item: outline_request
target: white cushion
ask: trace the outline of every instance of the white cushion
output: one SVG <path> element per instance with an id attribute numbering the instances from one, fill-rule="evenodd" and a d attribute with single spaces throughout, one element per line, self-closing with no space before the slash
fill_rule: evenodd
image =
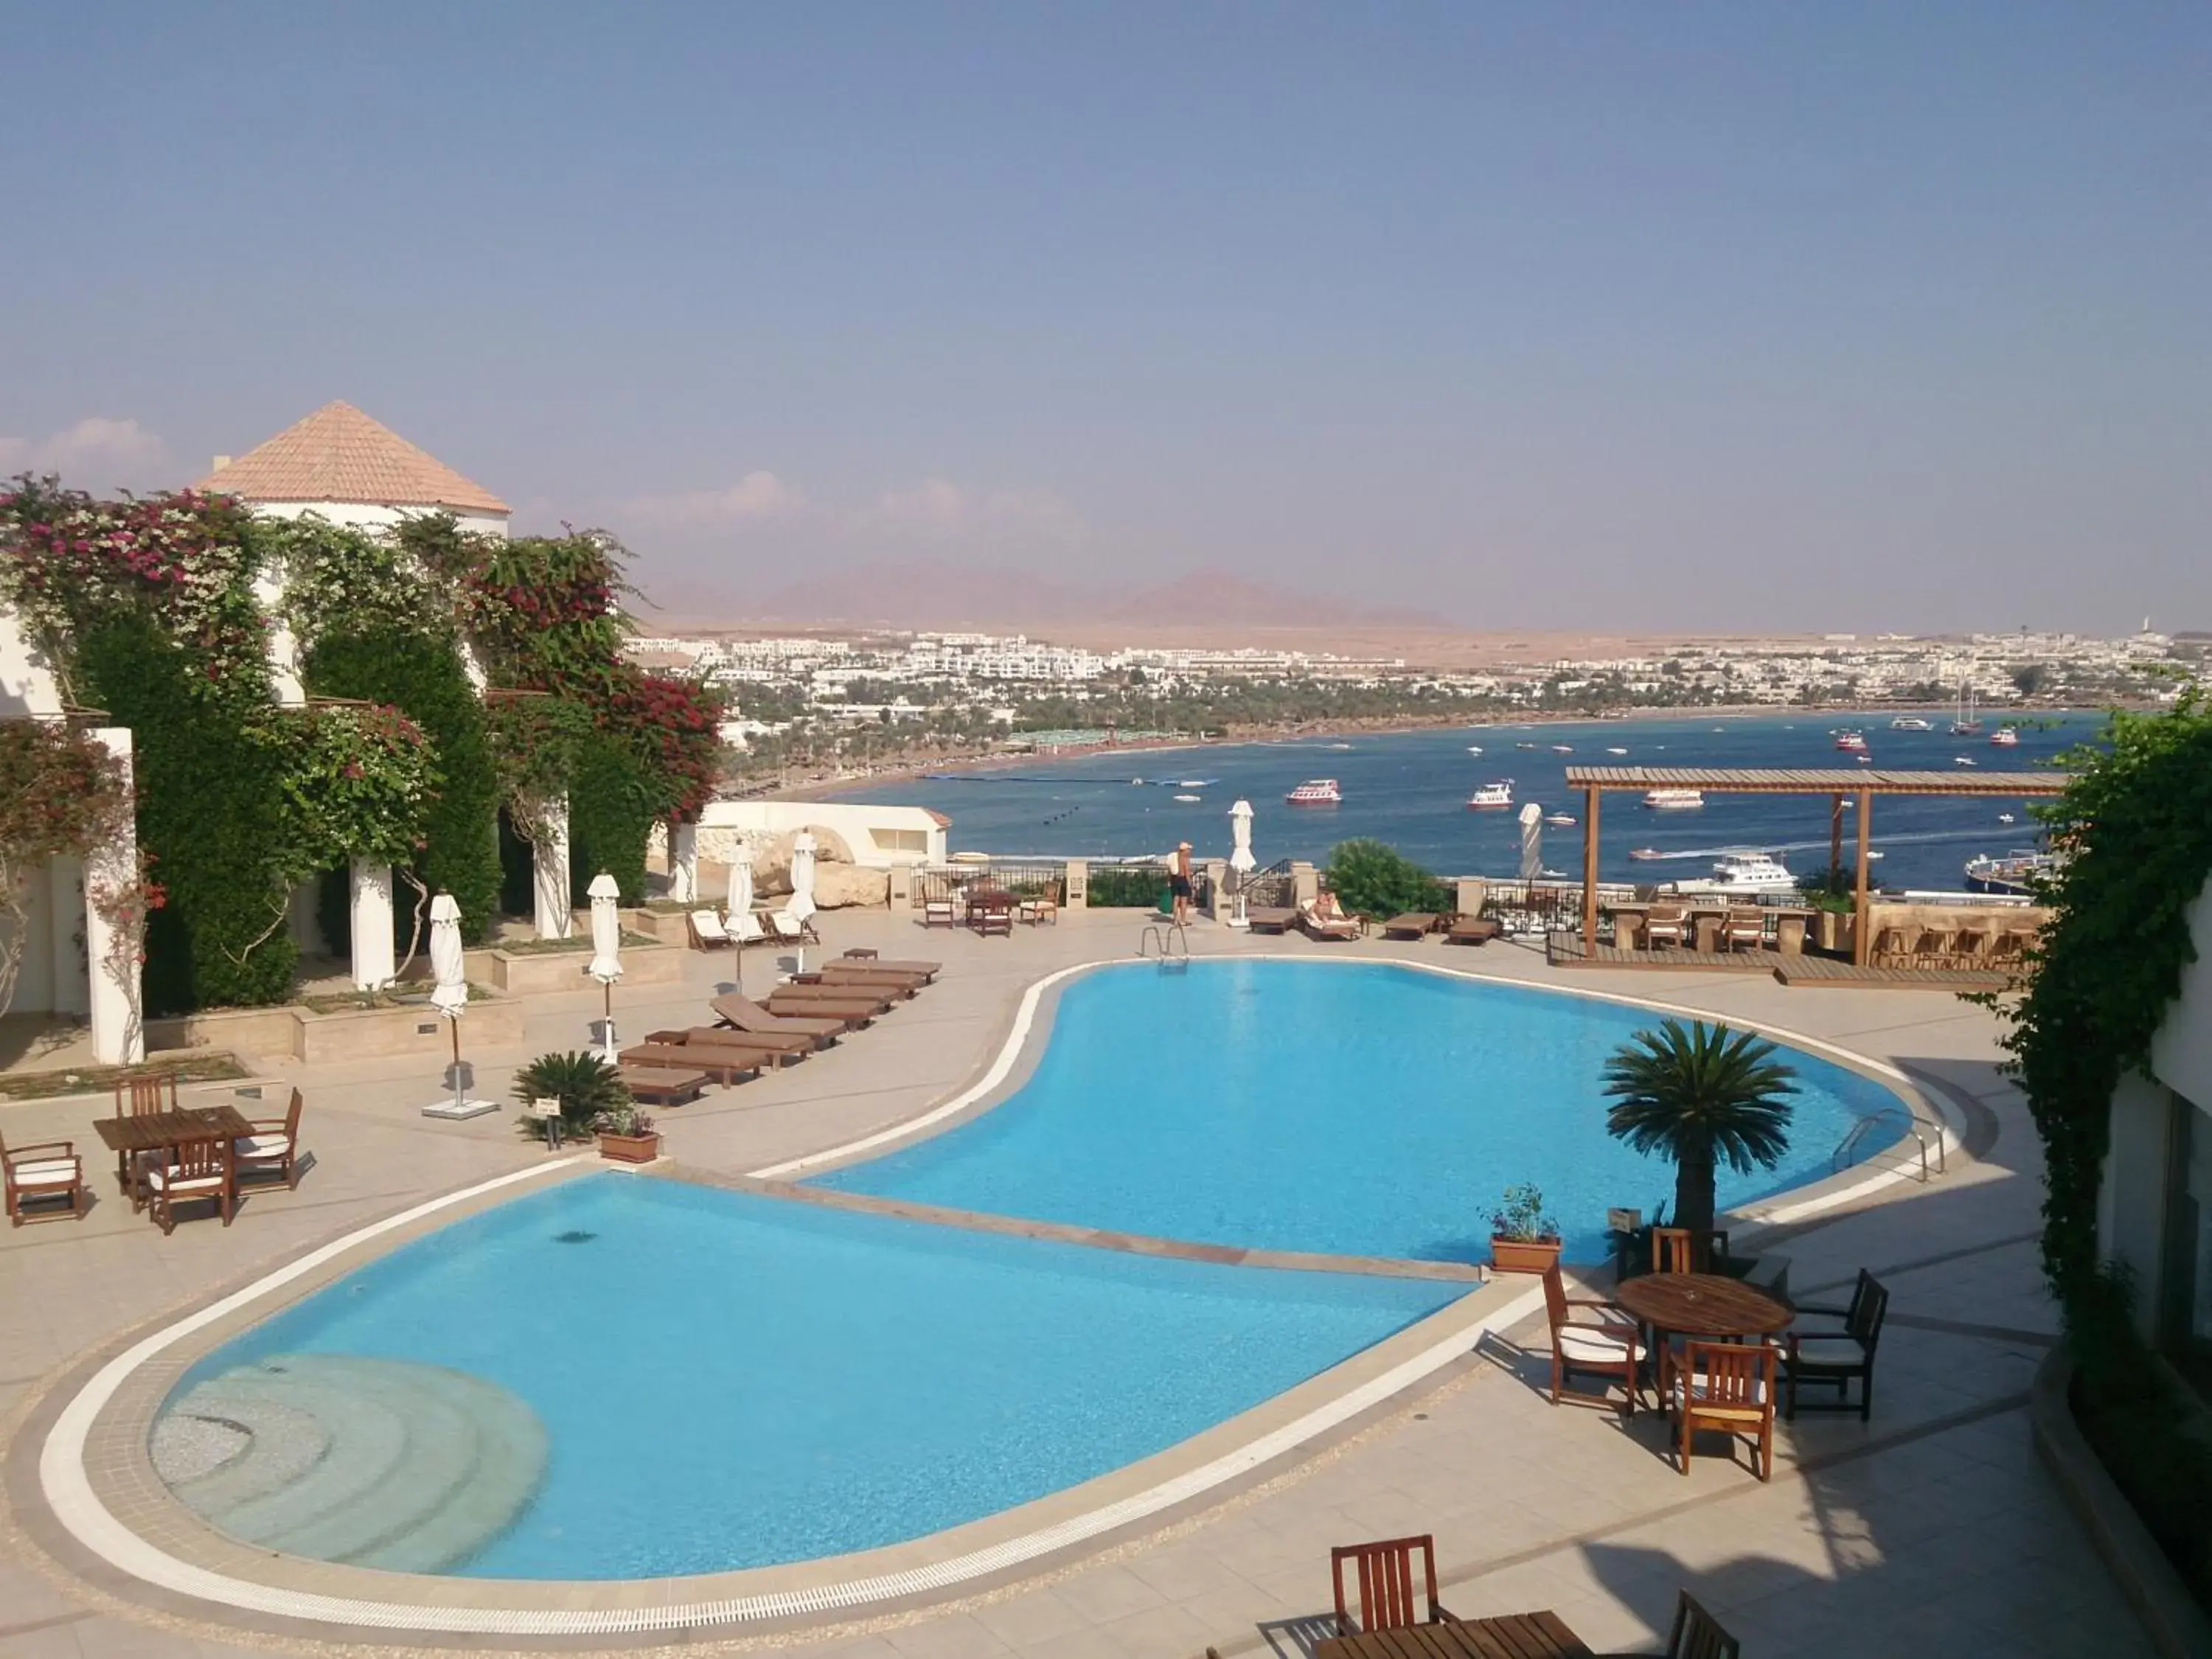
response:
<path id="1" fill-rule="evenodd" d="M 64 1186 L 73 1184 L 79 1179 L 78 1165 L 73 1159 L 51 1159 L 33 1161 L 12 1166 L 11 1176 L 18 1187 Z"/>
<path id="2" fill-rule="evenodd" d="M 1626 1363 L 1629 1352 L 1626 1341 L 1583 1328 L 1566 1328 L 1554 1332 L 1554 1342 L 1561 1356 L 1569 1361 L 1618 1365 Z"/>
<path id="3" fill-rule="evenodd" d="M 1864 1349 L 1856 1340 L 1843 1334 L 1800 1335 L 1797 1340 L 1798 1353 L 1802 1359 L 1815 1364 L 1858 1364 L 1864 1358 Z"/>
<path id="4" fill-rule="evenodd" d="M 727 933 L 720 917 L 713 910 L 697 910 L 691 913 L 690 918 L 693 925 L 702 938 L 709 939 L 727 938 Z"/>
<path id="5" fill-rule="evenodd" d="M 749 910 L 742 913 L 733 913 L 731 917 L 729 931 L 732 937 L 744 941 L 750 941 L 764 938 L 765 934 L 757 916 Z"/>
<path id="6" fill-rule="evenodd" d="M 149 1171 L 147 1178 L 151 1186 L 173 1194 L 200 1191 L 219 1191 L 225 1183 L 222 1175 L 182 1177 L 168 1169 Z"/>
<path id="7" fill-rule="evenodd" d="M 283 1156 L 290 1150 L 289 1136 L 281 1133 L 248 1135 L 234 1141 L 234 1152 L 240 1158 L 270 1158 Z"/>

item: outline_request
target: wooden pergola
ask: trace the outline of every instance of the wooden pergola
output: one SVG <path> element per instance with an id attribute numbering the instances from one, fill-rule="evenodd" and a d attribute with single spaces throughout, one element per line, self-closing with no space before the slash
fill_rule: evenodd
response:
<path id="1" fill-rule="evenodd" d="M 2067 788 L 2071 775 L 2055 771 L 1893 771 L 1869 767 L 1849 769 L 1715 769 L 1570 766 L 1565 774 L 1568 787 L 1583 791 L 1585 799 L 1583 939 L 1585 953 L 1595 952 L 1601 799 L 1607 791 L 1642 793 L 1660 789 L 1690 789 L 1709 793 L 1829 795 L 1831 799 L 1831 866 L 1840 866 L 1844 802 L 1855 799 L 1856 807 L 1854 963 L 1865 966 L 1869 948 L 1869 848 L 1874 796 L 1890 795 L 2020 798 L 2055 796 Z"/>

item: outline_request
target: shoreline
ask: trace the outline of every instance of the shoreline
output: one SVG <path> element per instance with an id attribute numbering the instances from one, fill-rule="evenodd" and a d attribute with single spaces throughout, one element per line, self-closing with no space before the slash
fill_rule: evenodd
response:
<path id="1" fill-rule="evenodd" d="M 1640 707 L 1595 714 L 1553 711 L 1515 712 L 1510 718 L 1379 718 L 1269 727 L 1219 736 L 1057 746 L 1047 751 L 962 756 L 889 766 L 872 773 L 811 780 L 732 799 L 793 801 L 836 799 L 878 786 L 910 783 L 930 775 L 947 773 L 984 774 L 1042 763 L 1049 764 L 1102 754 L 1154 754 L 1267 744 L 1311 738 L 1339 738 L 1443 730 L 1507 730 L 1560 725 L 1623 725 L 1673 720 L 1740 720 L 1794 714 L 1815 717 L 1848 714 L 1858 716 L 1943 714 L 1948 708 L 1893 704 L 1875 710 L 1848 705 L 1791 707 L 1730 705 L 1714 708 Z M 2020 719 L 2097 712 L 2081 709 L 2039 709 L 2019 713 Z"/>

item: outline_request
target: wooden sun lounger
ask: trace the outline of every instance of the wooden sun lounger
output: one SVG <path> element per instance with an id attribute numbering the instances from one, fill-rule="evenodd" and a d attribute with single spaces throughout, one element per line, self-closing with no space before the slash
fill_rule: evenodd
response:
<path id="1" fill-rule="evenodd" d="M 809 1036 L 753 1035 L 719 1027 L 696 1027 L 680 1030 L 667 1030 L 647 1033 L 646 1042 L 683 1048 L 688 1054 L 725 1053 L 754 1056 L 779 1066 L 805 1056 L 814 1051 L 814 1040 Z"/>
<path id="2" fill-rule="evenodd" d="M 873 957 L 862 957 L 848 950 L 836 960 L 840 964 L 921 976 L 926 981 L 933 981 L 942 970 L 943 964 L 938 962 L 914 959 L 884 959 Z"/>
<path id="3" fill-rule="evenodd" d="M 696 1100 L 713 1079 L 697 1067 L 623 1065 L 620 1069 L 623 1081 L 635 1098 L 657 1106 L 670 1107 L 683 1105 Z"/>
<path id="4" fill-rule="evenodd" d="M 804 995 L 800 993 L 835 988 L 803 987 L 782 988 L 767 998 L 763 1006 L 773 1015 L 805 1018 L 841 1018 L 852 1029 L 860 1029 L 888 1012 L 888 1004 L 873 998 Z"/>
<path id="5" fill-rule="evenodd" d="M 1439 919 L 1436 913 L 1405 913 L 1392 918 L 1382 924 L 1382 932 L 1386 939 L 1419 939 L 1436 930 Z"/>
<path id="6" fill-rule="evenodd" d="M 709 1006 L 720 1024 L 740 1032 L 754 1034 L 803 1035 L 812 1038 L 818 1045 L 825 1045 L 850 1028 L 848 1021 L 833 1017 L 798 1017 L 774 1015 L 750 999 L 732 994 L 711 999 Z"/>
<path id="7" fill-rule="evenodd" d="M 884 989 L 848 982 L 834 983 L 795 980 L 779 984 L 767 1001 L 772 1013 L 791 1012 L 804 1014 L 817 1012 L 811 1007 L 780 1008 L 777 1003 L 826 1003 L 836 1006 L 819 1012 L 832 1013 L 855 1007 L 864 1008 L 872 1018 L 889 1012 L 898 998 Z"/>
<path id="8" fill-rule="evenodd" d="M 1453 923 L 1448 929 L 1445 935 L 1447 942 L 1460 945 L 1483 945 L 1498 937 L 1501 930 L 1498 923 L 1492 920 L 1477 917 L 1468 917 Z"/>
<path id="9" fill-rule="evenodd" d="M 687 1053 L 687 1045 L 647 1042 L 620 1051 L 618 1058 L 623 1066 L 652 1070 L 696 1072 L 726 1087 L 742 1079 L 757 1076 L 763 1062 L 757 1053 L 749 1055 L 735 1050 L 709 1050 Z"/>
<path id="10" fill-rule="evenodd" d="M 1282 934 L 1298 920 L 1298 914 L 1294 908 L 1269 907 L 1249 907 L 1246 915 L 1249 931 L 1257 933 Z"/>
<path id="11" fill-rule="evenodd" d="M 1360 934 L 1359 924 L 1347 916 L 1324 921 L 1308 912 L 1300 912 L 1299 924 L 1309 937 L 1323 941 L 1342 941 L 1358 939 Z"/>
<path id="12" fill-rule="evenodd" d="M 927 983 L 918 978 L 887 974 L 862 974 L 831 966 L 791 976 L 793 983 L 820 986 L 853 988 L 863 994 L 903 1000 L 915 995 Z"/>

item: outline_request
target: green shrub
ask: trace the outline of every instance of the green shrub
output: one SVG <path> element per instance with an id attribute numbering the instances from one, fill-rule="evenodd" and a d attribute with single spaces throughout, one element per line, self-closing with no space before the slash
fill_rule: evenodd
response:
<path id="1" fill-rule="evenodd" d="M 645 859 L 648 837 L 659 816 L 659 804 L 653 780 L 631 750 L 615 737 L 595 733 L 580 742 L 569 794 L 570 869 L 573 904 L 588 904 L 587 884 L 603 869 L 614 876 L 624 903 L 641 904 L 646 895 Z"/>
<path id="2" fill-rule="evenodd" d="M 1340 842 L 1332 852 L 1327 873 L 1331 888 L 1345 911 L 1385 918 L 1407 912 L 1447 912 L 1454 908 L 1454 896 L 1449 885 L 1380 841 L 1361 838 Z"/>
<path id="3" fill-rule="evenodd" d="M 1153 866 L 1094 866 L 1089 875 L 1086 903 L 1091 908 L 1130 907 L 1155 908 L 1170 892 L 1170 876 L 1164 869 Z"/>
<path id="4" fill-rule="evenodd" d="M 632 1097 L 617 1067 L 590 1051 L 545 1054 L 516 1073 L 512 1091 L 518 1102 L 557 1100 L 560 1104 L 564 1136 L 581 1136 L 590 1132 L 594 1119 L 632 1105 Z M 519 1125 L 525 1133 L 543 1133 L 534 1120 L 525 1118 Z"/>

